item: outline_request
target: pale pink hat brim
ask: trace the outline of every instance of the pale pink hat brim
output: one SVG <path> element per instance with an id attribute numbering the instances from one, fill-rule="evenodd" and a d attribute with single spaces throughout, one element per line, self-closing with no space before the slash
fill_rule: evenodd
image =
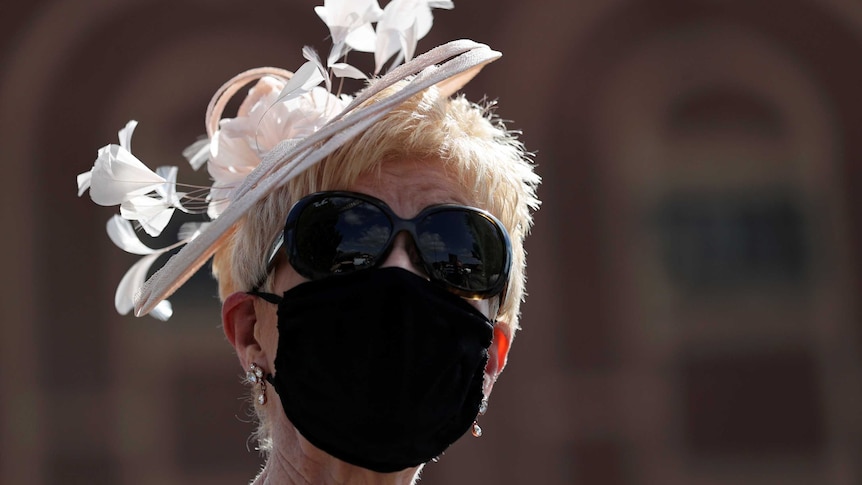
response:
<path id="1" fill-rule="evenodd" d="M 382 77 L 373 81 L 346 109 L 318 131 L 297 144 L 281 143 L 264 156 L 260 164 L 235 191 L 230 205 L 194 239 L 168 260 L 166 264 L 146 281 L 135 297 L 135 316 L 146 315 L 187 281 L 223 245 L 230 230 L 252 206 L 305 170 L 326 157 L 346 142 L 371 126 L 393 109 L 421 91 L 436 85 L 443 96 L 450 96 L 466 84 L 487 64 L 501 57 L 500 53 L 485 45 L 468 40 L 456 40 L 438 47 L 394 69 Z M 360 105 L 381 91 L 412 76 L 408 84 L 391 96 L 369 105 Z M 256 71 L 250 71 L 239 76 L 260 77 Z"/>

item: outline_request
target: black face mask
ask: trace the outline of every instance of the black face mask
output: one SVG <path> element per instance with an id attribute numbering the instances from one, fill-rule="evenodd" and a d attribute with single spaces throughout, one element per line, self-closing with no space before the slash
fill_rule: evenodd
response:
<path id="1" fill-rule="evenodd" d="M 419 465 L 438 456 L 469 429 L 476 417 L 483 395 L 483 375 L 494 328 L 491 321 L 466 301 L 401 268 L 381 268 L 304 283 L 286 292 L 278 307 L 279 340 L 274 375 L 266 376 L 279 396 L 287 417 L 306 439 L 320 449 L 348 463 L 379 472 L 392 472 Z"/>

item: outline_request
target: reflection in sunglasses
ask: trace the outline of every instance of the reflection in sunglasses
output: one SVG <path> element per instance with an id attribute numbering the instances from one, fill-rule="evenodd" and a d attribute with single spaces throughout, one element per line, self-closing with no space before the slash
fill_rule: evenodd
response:
<path id="1" fill-rule="evenodd" d="M 429 206 L 412 219 L 400 219 L 384 202 L 362 194 L 343 192 L 316 193 L 297 203 L 289 216 L 285 229 L 285 240 L 290 262 L 299 273 L 311 280 L 379 266 L 393 241 L 396 231 L 406 231 L 411 235 L 425 270 L 430 278 L 448 289 L 468 298 L 486 298 L 500 293 L 505 286 L 511 261 L 510 246 L 505 230 L 498 221 L 486 212 L 471 207 L 451 205 Z"/>
<path id="2" fill-rule="evenodd" d="M 441 252 L 448 252 L 447 244 L 444 241 L 442 237 L 439 233 L 424 232 L 419 236 L 420 240 L 418 243 L 423 250 Z"/>

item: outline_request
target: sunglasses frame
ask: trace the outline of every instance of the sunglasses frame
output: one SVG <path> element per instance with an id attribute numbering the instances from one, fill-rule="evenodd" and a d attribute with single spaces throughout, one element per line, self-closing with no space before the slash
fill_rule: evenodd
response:
<path id="1" fill-rule="evenodd" d="M 307 267 L 302 261 L 295 242 L 296 224 L 308 205 L 332 197 L 340 197 L 353 199 L 370 204 L 379 210 L 389 220 L 392 230 L 375 265 L 360 270 L 377 268 L 388 256 L 391 251 L 395 237 L 402 232 L 407 232 L 413 240 L 423 269 L 430 280 L 437 285 L 461 297 L 472 299 L 487 299 L 500 295 L 501 303 L 505 295 L 512 266 L 512 250 L 511 241 L 505 226 L 490 212 L 474 207 L 456 204 L 438 204 L 429 206 L 423 209 L 413 218 L 405 219 L 397 215 L 384 201 L 366 194 L 347 191 L 322 191 L 307 195 L 296 202 L 289 211 L 283 231 L 274 243 L 267 262 L 267 274 L 271 273 L 279 252 L 283 246 L 291 266 L 302 276 L 312 280 L 339 275 L 332 272 L 319 272 Z M 500 277 L 492 287 L 483 291 L 472 291 L 459 288 L 442 278 L 435 277 L 435 272 L 430 263 L 425 261 L 418 243 L 417 224 L 431 214 L 452 209 L 463 210 L 480 216 L 488 221 L 496 230 L 503 245 L 504 260 Z"/>

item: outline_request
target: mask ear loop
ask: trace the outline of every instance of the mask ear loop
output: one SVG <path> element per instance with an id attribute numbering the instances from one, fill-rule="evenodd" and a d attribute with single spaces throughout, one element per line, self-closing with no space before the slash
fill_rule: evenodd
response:
<path id="1" fill-rule="evenodd" d="M 282 302 L 283 298 L 277 295 L 271 293 L 263 292 L 256 290 L 252 290 L 245 293 L 249 295 L 256 296 L 274 305 L 278 305 Z"/>

